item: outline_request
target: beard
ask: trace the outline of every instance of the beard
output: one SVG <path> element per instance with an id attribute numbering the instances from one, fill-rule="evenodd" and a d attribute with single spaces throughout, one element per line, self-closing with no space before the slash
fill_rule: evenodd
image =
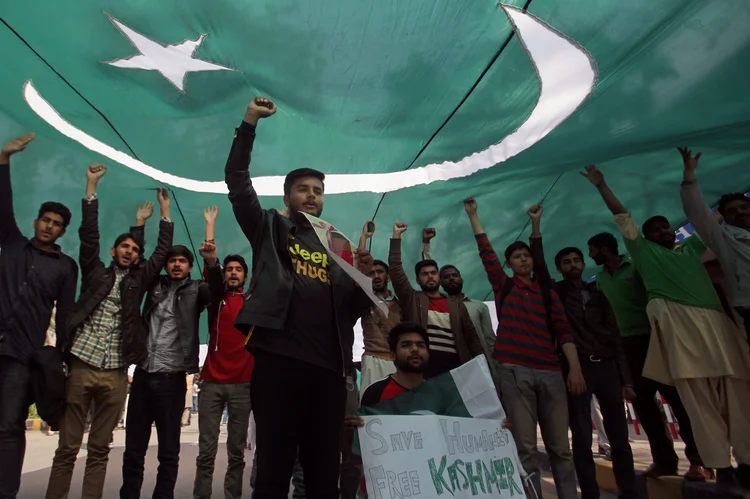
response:
<path id="1" fill-rule="evenodd" d="M 411 364 L 408 359 L 397 359 L 394 363 L 397 369 L 404 372 L 411 373 L 423 373 L 427 367 L 428 361 L 422 359 L 422 363 L 417 366 Z"/>
<path id="2" fill-rule="evenodd" d="M 420 284 L 421 289 L 425 292 L 434 292 L 438 290 L 440 286 L 437 282 L 433 284 Z"/>
<path id="3" fill-rule="evenodd" d="M 443 285 L 443 289 L 447 292 L 446 293 L 452 296 L 455 295 L 462 293 L 463 287 L 463 283 L 453 283 L 447 286 Z"/>

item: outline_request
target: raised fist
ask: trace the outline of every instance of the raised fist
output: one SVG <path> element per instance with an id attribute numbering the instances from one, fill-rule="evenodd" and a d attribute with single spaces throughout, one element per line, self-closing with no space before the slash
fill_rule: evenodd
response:
<path id="1" fill-rule="evenodd" d="M 464 206 L 467 213 L 467 214 L 472 215 L 477 213 L 477 204 L 474 198 L 471 197 L 464 200 Z"/>
<path id="2" fill-rule="evenodd" d="M 406 231 L 408 227 L 405 223 L 398 222 L 394 225 L 393 234 L 393 238 L 395 239 L 400 238 L 402 234 Z"/>
<path id="3" fill-rule="evenodd" d="M 249 103 L 247 110 L 247 114 L 251 114 L 259 118 L 265 118 L 275 114 L 277 108 L 273 101 L 269 99 L 262 97 L 257 97 Z"/>
<path id="4" fill-rule="evenodd" d="M 425 228 L 422 235 L 424 244 L 425 243 L 429 243 L 431 239 L 435 237 L 436 235 L 436 229 L 434 228 Z"/>
<path id="5" fill-rule="evenodd" d="M 86 174 L 87 180 L 97 181 L 104 176 L 107 170 L 106 166 L 102 164 L 91 164 L 87 169 Z"/>

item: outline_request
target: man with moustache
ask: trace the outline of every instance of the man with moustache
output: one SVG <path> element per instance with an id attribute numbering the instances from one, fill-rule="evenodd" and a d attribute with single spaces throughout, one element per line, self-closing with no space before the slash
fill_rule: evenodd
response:
<path id="1" fill-rule="evenodd" d="M 227 436 L 226 448 L 228 457 L 224 485 L 225 498 L 241 498 L 243 475 L 245 465 L 245 450 L 251 407 L 250 383 L 254 361 L 253 356 L 244 348 L 246 336 L 234 327 L 235 320 L 244 303 L 246 296 L 244 288 L 250 269 L 241 255 L 227 255 L 223 262 L 223 282 L 216 280 L 209 281 L 209 285 L 221 285 L 219 289 L 212 290 L 210 294 L 223 297 L 208 306 L 209 339 L 207 355 L 201 372 L 202 386 L 198 403 L 199 425 L 199 448 L 193 494 L 194 499 L 210 499 L 213 486 L 213 476 L 222 416 L 225 403 L 228 407 Z M 212 206 L 203 210 L 206 223 L 206 244 L 214 244 L 215 225 L 219 208 Z M 208 279 L 209 263 L 204 261 L 204 277 Z"/>
<path id="2" fill-rule="evenodd" d="M 439 288 L 437 263 L 432 260 L 422 260 L 415 265 L 416 280 L 422 291 L 416 291 L 412 286 L 403 268 L 401 253 L 401 236 L 407 229 L 407 225 L 399 222 L 395 224 L 390 245 L 389 262 L 394 290 L 401 305 L 403 320 L 414 322 L 427 330 L 430 338 L 430 350 L 431 362 L 425 373 L 426 378 L 434 377 L 455 368 L 484 353 L 481 340 L 463 302 L 455 297 L 449 297 L 440 293 Z"/>
<path id="3" fill-rule="evenodd" d="M 255 357 L 252 397 L 258 436 L 257 443 L 258 477 L 254 498 L 259 499 L 286 497 L 297 453 L 303 469 L 306 492 L 309 497 L 334 499 L 339 497 L 340 442 L 347 396 L 346 376 L 353 371 L 352 353 L 354 324 L 371 305 L 369 298 L 342 269 L 331 260 L 304 214 L 319 217 L 323 211 L 325 174 L 309 168 L 294 169 L 285 178 L 283 193 L 288 217 L 273 209 L 263 210 L 247 170 L 259 120 L 272 116 L 278 110 L 272 101 L 257 96 L 248 106 L 242 123 L 237 129 L 225 170 L 225 179 L 237 221 L 253 248 L 254 275 L 249 298 L 238 315 L 235 326 L 249 337 L 247 346 Z M 367 251 L 359 249 L 356 266 L 367 276 L 372 269 L 372 259 Z"/>
<path id="4" fill-rule="evenodd" d="M 546 266 L 540 226 L 543 209 L 537 204 L 528 211 L 532 226 L 530 246 L 536 276 L 540 281 L 545 281 L 558 293 L 573 330 L 573 336 L 587 390 L 579 394 L 568 393 L 569 424 L 571 429 L 573 459 L 583 499 L 598 499 L 600 495 L 592 449 L 591 401 L 594 394 L 597 398 L 602 412 L 604 428 L 609 439 L 615 479 L 622 499 L 638 499 L 641 495 L 636 485 L 632 450 L 628 440 L 628 430 L 623 398 L 630 400 L 636 398 L 613 311 L 606 297 L 598 289 L 595 283 L 585 283 L 581 277 L 585 266 L 582 250 L 572 247 L 561 249 L 555 257 L 556 269 L 563 275 L 563 280 L 558 282 L 552 279 Z"/>
<path id="5" fill-rule="evenodd" d="M 158 437 L 158 455 L 159 463 L 153 499 L 172 499 L 178 473 L 181 426 L 187 388 L 185 375 L 199 372 L 199 318 L 204 308 L 222 299 L 223 278 L 215 244 L 203 242 L 199 251 L 207 266 L 208 282 L 191 280 L 190 275 L 194 259 L 192 252 L 183 245 L 172 246 L 166 254 L 166 275 L 157 275 L 150 284 L 142 314 L 148 333 L 146 337 L 147 355 L 137 366 L 134 373 L 127 419 L 126 446 L 123 457 L 123 484 L 120 490 L 120 499 L 136 499 L 141 496 L 145 459 L 151 434 L 152 424 L 156 425 Z"/>
<path id="6" fill-rule="evenodd" d="M 59 202 L 44 202 L 39 209 L 37 218 L 33 222 L 34 238 L 25 238 L 18 225 L 14 211 L 10 169 L 10 157 L 25 150 L 36 134 L 30 134 L 9 142 L 0 151 L 0 499 L 15 498 L 19 490 L 26 445 L 25 422 L 34 397 L 32 390 L 33 369 L 30 362 L 35 352 L 44 346 L 50 322 L 56 302 L 57 345 L 60 350 L 65 341 L 63 330 L 75 301 L 78 268 L 74 260 L 62 252 L 57 240 L 64 235 L 71 219 L 71 211 Z"/>
<path id="7" fill-rule="evenodd" d="M 484 302 L 467 297 L 463 292 L 463 286 L 464 282 L 460 272 L 455 266 L 448 264 L 441 267 L 439 273 L 440 283 L 443 289 L 448 295 L 456 298 L 464 304 L 481 340 L 484 351 L 496 389 L 500 392 L 500 376 L 497 363 L 492 357 L 496 336 L 493 326 L 489 309 Z M 432 228 L 423 229 L 422 260 L 433 260 L 431 253 L 431 241 L 436 235 L 436 229 Z"/>
<path id="8" fill-rule="evenodd" d="M 46 495 L 47 499 L 64 498 L 68 496 L 75 463 L 83 438 L 90 407 L 94 406 L 87 443 L 87 457 L 83 485 L 83 498 L 101 497 L 105 479 L 112 432 L 120 419 L 127 392 L 127 367 L 138 362 L 146 355 L 146 345 L 141 339 L 140 306 L 145 290 L 144 284 L 149 283 L 161 270 L 172 242 L 174 224 L 169 218 L 170 202 L 165 190 L 158 190 L 157 197 L 162 218 L 157 245 L 151 257 L 142 263 L 144 225 L 153 212 L 153 202 L 138 207 L 136 227 L 116 238 L 110 252 L 111 264 L 107 267 L 100 258 L 99 209 L 97 185 L 106 172 L 106 165 L 94 164 L 87 167 L 85 196 L 82 202 L 82 222 L 79 230 L 80 244 L 79 260 L 82 278 L 81 294 L 73 309 L 66 327 L 64 350 L 69 369 L 66 385 L 66 410 L 60 422 L 59 444 L 54 457 Z"/>
<path id="9" fill-rule="evenodd" d="M 387 304 L 389 311 L 388 317 L 377 307 L 373 306 L 362 316 L 362 323 L 364 346 L 364 352 L 362 357 L 361 386 L 363 390 L 374 382 L 394 373 L 396 367 L 391 359 L 391 353 L 388 343 L 389 334 L 394 326 L 400 322 L 401 316 L 401 311 L 398 299 L 388 288 L 389 279 L 389 266 L 381 260 L 374 260 L 371 273 L 373 292 Z"/>

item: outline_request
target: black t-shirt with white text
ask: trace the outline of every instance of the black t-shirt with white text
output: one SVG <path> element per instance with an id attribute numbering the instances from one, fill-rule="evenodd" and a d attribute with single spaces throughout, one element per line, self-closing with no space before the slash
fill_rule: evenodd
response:
<path id="1" fill-rule="evenodd" d="M 274 349 L 275 353 L 310 363 L 337 372 L 342 371 L 342 354 L 335 323 L 332 285 L 329 274 L 330 259 L 325 249 L 318 239 L 312 227 L 298 227 L 296 233 L 289 238 L 289 250 L 292 261 L 294 281 L 291 302 L 283 331 L 269 334 L 278 334 L 282 336 Z"/>

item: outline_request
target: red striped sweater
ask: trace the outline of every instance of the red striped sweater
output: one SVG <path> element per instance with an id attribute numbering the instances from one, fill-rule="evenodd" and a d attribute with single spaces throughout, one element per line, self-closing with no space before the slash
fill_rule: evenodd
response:
<path id="1" fill-rule="evenodd" d="M 482 261 L 495 296 L 496 309 L 499 323 L 492 357 L 501 363 L 517 365 L 546 370 L 560 370 L 561 366 L 555 346 L 555 336 L 559 345 L 573 341 L 572 331 L 558 294 L 551 290 L 551 305 L 550 318 L 554 332 L 549 331 L 544 303 L 539 284 L 535 281 L 529 285 L 514 277 L 515 285 L 501 305 L 503 287 L 508 277 L 490 243 L 486 234 L 475 235 Z"/>

